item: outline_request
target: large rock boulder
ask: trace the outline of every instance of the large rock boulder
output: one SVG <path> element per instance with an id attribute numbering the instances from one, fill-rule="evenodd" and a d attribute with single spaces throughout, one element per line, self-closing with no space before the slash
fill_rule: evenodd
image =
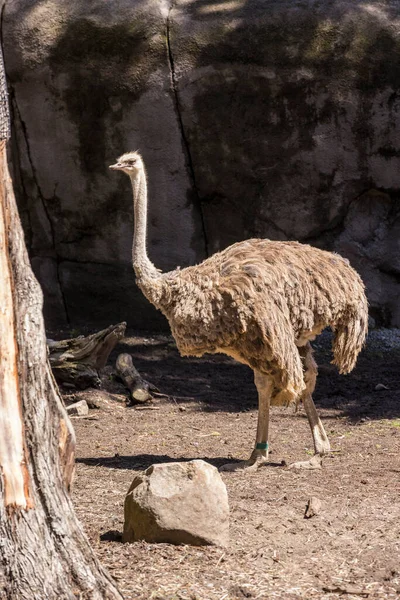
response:
<path id="1" fill-rule="evenodd" d="M 226 546 L 229 539 L 229 508 L 226 488 L 216 468 L 200 459 L 188 462 L 153 465 L 134 479 L 125 500 L 123 542 L 142 540 L 150 542 L 167 542 L 175 544 L 210 545 Z"/>
<path id="2" fill-rule="evenodd" d="M 13 113 L 14 137 L 13 156 L 14 178 L 34 270 L 45 290 L 45 314 L 48 326 L 59 325 L 66 321 L 79 326 L 94 323 L 100 325 L 121 320 L 143 328 L 163 324 L 164 320 L 142 296 L 135 284 L 131 263 L 133 223 L 132 193 L 127 178 L 107 169 L 123 151 L 138 149 L 142 152 L 149 172 L 149 252 L 159 267 L 166 270 L 195 262 L 205 257 L 204 242 L 200 228 L 199 207 L 194 199 L 191 179 L 171 82 L 171 73 L 165 38 L 168 7 L 166 3 L 152 0 L 145 3 L 128 0 L 109 1 L 13 0 L 3 10 L 3 45 Z"/>
<path id="3" fill-rule="evenodd" d="M 400 325 L 400 305 L 397 299 L 400 292 L 400 211 L 398 199 L 400 183 L 400 4 L 395 1 L 332 0 L 304 2 L 289 0 L 255 1 L 199 6 L 197 2 L 177 1 L 171 17 L 171 34 L 176 84 L 180 100 L 183 126 L 194 166 L 197 193 L 201 199 L 209 251 L 214 251 L 246 237 L 267 237 L 273 239 L 294 239 L 347 255 L 365 281 L 372 311 L 379 323 Z"/>
<path id="4" fill-rule="evenodd" d="M 400 325 L 399 209 L 400 169 L 400 8 L 397 0 L 309 0 L 245 0 L 241 2 L 200 3 L 195 0 L 132 2 L 128 0 L 99 1 L 13 0 L 5 4 L 2 22 L 3 44 L 13 110 L 14 138 L 13 161 L 16 187 L 34 269 L 44 289 L 47 323 L 100 324 L 121 320 L 146 328 L 165 325 L 138 292 L 130 265 L 132 229 L 131 195 L 127 178 L 108 172 L 107 166 L 124 150 L 140 148 L 150 177 L 149 254 L 160 269 L 191 264 L 239 239 L 256 236 L 278 239 L 295 239 L 346 254 L 365 280 L 373 314 L 379 323 Z"/>

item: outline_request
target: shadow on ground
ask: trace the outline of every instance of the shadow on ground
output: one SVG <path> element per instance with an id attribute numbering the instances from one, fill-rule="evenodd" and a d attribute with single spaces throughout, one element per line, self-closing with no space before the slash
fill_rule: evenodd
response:
<path id="1" fill-rule="evenodd" d="M 181 358 L 170 336 L 150 336 L 146 338 L 128 337 L 118 348 L 113 359 L 121 352 L 131 353 L 135 365 L 142 375 L 177 403 L 198 404 L 199 410 L 241 412 L 257 408 L 257 397 L 252 370 L 222 355 L 209 355 L 203 358 Z M 315 358 L 320 368 L 314 398 L 316 405 L 322 409 L 333 410 L 355 422 L 365 419 L 391 419 L 400 417 L 400 330 L 383 330 L 372 330 L 366 347 L 360 355 L 357 366 L 350 375 L 340 375 L 331 362 L 331 333 L 325 332 L 314 342 Z"/>
<path id="2" fill-rule="evenodd" d="M 187 462 L 193 460 L 202 460 L 218 468 L 227 463 L 240 463 L 239 459 L 229 459 L 226 457 L 215 457 L 211 458 L 207 457 L 182 457 L 176 458 L 166 455 L 141 454 L 130 456 L 131 455 L 108 457 L 89 457 L 77 458 L 75 462 L 85 464 L 89 466 L 98 466 L 115 469 L 142 471 L 155 464 L 178 462 Z M 261 468 L 268 467 L 276 468 L 278 467 L 283 468 L 285 464 L 278 462 L 270 462 Z"/>

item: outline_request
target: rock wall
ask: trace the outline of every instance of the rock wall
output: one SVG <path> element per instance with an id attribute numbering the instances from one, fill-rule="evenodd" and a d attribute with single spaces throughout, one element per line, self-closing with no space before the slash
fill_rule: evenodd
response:
<path id="1" fill-rule="evenodd" d="M 49 326 L 98 324 L 127 320 L 130 326 L 152 329 L 165 326 L 163 318 L 139 295 L 130 264 L 132 229 L 131 193 L 128 179 L 106 168 L 123 151 L 139 148 L 143 155 L 149 175 L 149 255 L 162 270 L 192 264 L 238 240 L 255 236 L 302 241 L 345 254 L 365 279 L 373 316 L 381 323 L 400 326 L 400 217 L 400 7 L 398 1 L 333 0 L 174 0 L 55 1 L 8 0 L 2 13 L 2 34 L 13 115 L 14 134 L 12 155 L 15 183 L 33 266 L 45 292 L 45 315 Z"/>

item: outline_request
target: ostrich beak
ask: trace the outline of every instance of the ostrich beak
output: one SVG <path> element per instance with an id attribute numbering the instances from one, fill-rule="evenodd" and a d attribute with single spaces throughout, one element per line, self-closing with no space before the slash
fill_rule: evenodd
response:
<path id="1" fill-rule="evenodd" d="M 118 170 L 122 168 L 122 167 L 121 163 L 118 163 L 111 165 L 108 167 L 112 170 Z"/>

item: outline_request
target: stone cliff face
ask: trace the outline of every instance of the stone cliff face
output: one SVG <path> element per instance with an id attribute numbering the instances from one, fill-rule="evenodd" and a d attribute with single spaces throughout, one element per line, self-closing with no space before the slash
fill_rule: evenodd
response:
<path id="1" fill-rule="evenodd" d="M 108 171 L 108 165 L 125 150 L 140 149 L 146 163 L 149 179 L 149 254 L 156 265 L 165 270 L 194 263 L 238 240 L 253 236 L 302 241 L 346 255 L 365 280 L 373 314 L 382 323 L 400 326 L 400 207 L 400 8 L 397 1 L 265 0 L 174 0 L 55 1 L 7 0 L 2 15 L 2 33 L 14 128 L 12 160 L 15 184 L 33 265 L 45 293 L 45 312 L 48 325 L 107 324 L 125 319 L 129 325 L 150 329 L 165 324 L 137 290 L 130 262 L 132 227 L 131 192 L 127 178 Z"/>

